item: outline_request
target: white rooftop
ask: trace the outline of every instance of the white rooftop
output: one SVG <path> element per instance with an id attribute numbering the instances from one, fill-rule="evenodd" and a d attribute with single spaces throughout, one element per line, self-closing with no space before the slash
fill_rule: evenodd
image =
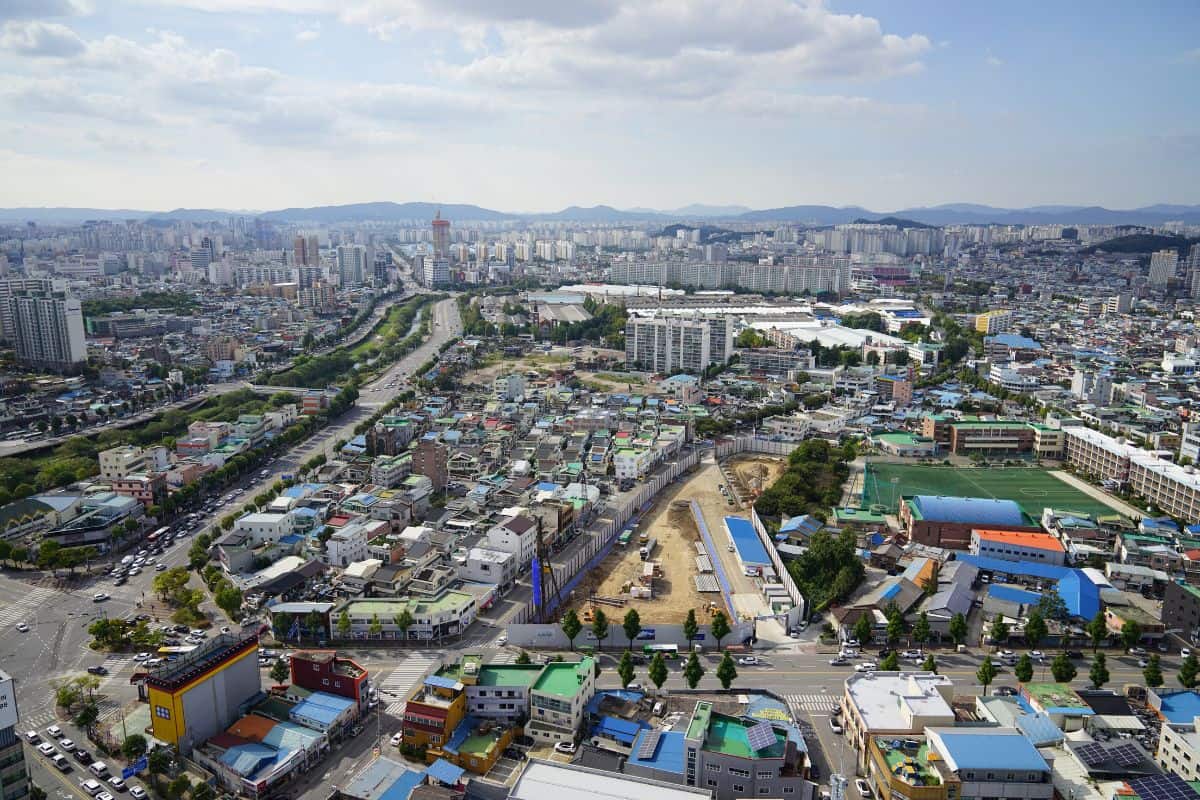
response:
<path id="1" fill-rule="evenodd" d="M 694 800 L 698 797 L 712 797 L 707 791 L 610 772 L 535 760 L 529 762 L 508 796 L 510 800 L 623 800 L 643 800 L 649 796 L 658 800 Z"/>
<path id="2" fill-rule="evenodd" d="M 852 675 L 846 681 L 846 693 L 861 717 L 867 731 L 908 731 L 911 717 L 919 717 L 925 719 L 940 717 L 945 718 L 952 724 L 955 717 L 953 709 L 938 687 L 952 688 L 952 683 L 949 677 L 928 673 L 890 672 L 877 672 Z"/>

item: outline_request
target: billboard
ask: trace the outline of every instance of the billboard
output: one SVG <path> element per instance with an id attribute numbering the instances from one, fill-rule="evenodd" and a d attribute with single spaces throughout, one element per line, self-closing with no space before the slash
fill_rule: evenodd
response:
<path id="1" fill-rule="evenodd" d="M 13 679 L 4 673 L 0 673 L 0 729 L 11 727 L 16 725 L 18 717 L 15 687 Z"/>
<path id="2" fill-rule="evenodd" d="M 532 595 L 533 605 L 535 609 L 540 609 L 542 605 L 542 571 L 540 559 L 534 556 L 531 567 Z"/>

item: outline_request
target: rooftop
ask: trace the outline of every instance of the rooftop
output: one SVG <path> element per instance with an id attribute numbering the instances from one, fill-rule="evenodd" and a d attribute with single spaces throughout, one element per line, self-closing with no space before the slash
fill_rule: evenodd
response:
<path id="1" fill-rule="evenodd" d="M 1181 690 L 1177 691 L 1155 690 L 1160 700 L 1159 712 L 1168 723 L 1175 725 L 1191 725 L 1196 717 L 1200 715 L 1200 692 L 1192 690 Z"/>
<path id="2" fill-rule="evenodd" d="M 586 674 L 594 669 L 594 661 L 590 656 L 586 656 L 578 663 L 558 662 L 546 664 L 532 688 L 534 691 L 566 698 L 573 698 L 579 691 Z"/>
<path id="3" fill-rule="evenodd" d="M 1031 742 L 1016 728 L 940 728 L 930 727 L 926 731 L 929 742 L 953 771 L 1002 768 L 1015 771 L 1038 772 L 1048 772 L 1049 768 L 1045 760 Z"/>
<path id="4" fill-rule="evenodd" d="M 953 685 L 949 677 L 921 672 L 877 672 L 850 675 L 846 682 L 846 691 L 862 718 L 866 731 L 895 732 L 910 730 L 910 717 L 915 715 L 927 718 L 944 718 L 949 722 L 955 719 L 954 711 L 945 695 L 952 694 Z"/>
<path id="5" fill-rule="evenodd" d="M 917 518 L 930 521 L 1003 526 L 1027 526 L 1027 521 L 1016 501 L 987 498 L 961 497 L 949 497 L 925 495 L 917 495 L 907 502 Z"/>
<path id="6" fill-rule="evenodd" d="M 1028 683 L 1023 685 L 1022 690 L 1031 702 L 1035 702 L 1047 713 L 1070 713 L 1086 715 L 1090 715 L 1094 713 L 1088 704 L 1067 684 L 1057 683 Z"/>
<path id="7" fill-rule="evenodd" d="M 747 732 L 748 728 L 761 723 L 757 721 L 746 721 L 739 718 L 715 713 L 711 715 L 707 735 L 704 739 L 704 749 L 711 751 L 748 759 L 767 758 L 781 758 L 784 754 L 787 737 L 786 732 L 774 727 L 775 743 L 762 749 L 756 750 L 751 746 Z"/>
<path id="8" fill-rule="evenodd" d="M 937 773 L 930 768 L 928 762 L 929 748 L 927 742 L 922 741 L 916 751 L 893 747 L 894 737 L 876 737 L 876 744 L 884 758 L 891 773 L 913 786 L 932 786 L 940 783 Z"/>
<path id="9" fill-rule="evenodd" d="M 1053 536 L 1044 533 L 1003 531 L 984 529 L 977 529 L 972 532 L 977 534 L 981 540 L 1006 544 L 1014 546 L 1058 552 L 1065 552 L 1065 548 L 1060 541 Z"/>
<path id="10" fill-rule="evenodd" d="M 606 800 L 642 800 L 651 796 L 658 800 L 695 800 L 699 797 L 711 797 L 710 793 L 704 790 L 577 766 L 554 763 L 532 759 L 509 793 L 509 800 L 595 800 L 600 797 Z"/>

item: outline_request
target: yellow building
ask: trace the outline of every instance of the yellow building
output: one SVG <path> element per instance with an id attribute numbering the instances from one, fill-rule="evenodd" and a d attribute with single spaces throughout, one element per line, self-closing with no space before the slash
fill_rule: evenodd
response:
<path id="1" fill-rule="evenodd" d="M 261 691 L 261 674 L 257 664 L 258 637 L 242 639 L 231 635 L 220 635 L 172 662 L 152 671 L 145 679 L 151 713 L 153 736 L 157 739 L 175 745 L 184 753 L 226 728 L 241 716 L 241 705 Z"/>
<path id="2" fill-rule="evenodd" d="M 951 773 L 947 775 L 943 764 L 924 740 L 890 737 L 869 737 L 869 780 L 879 800 L 959 800 L 960 784 L 958 778 Z M 897 742 L 902 745 L 899 749 L 892 745 Z"/>
<path id="3" fill-rule="evenodd" d="M 459 726 L 466 714 L 467 697 L 464 685 L 456 679 L 435 675 L 426 678 L 422 685 L 406 703 L 403 721 L 403 739 L 405 744 L 417 747 L 439 747 L 447 742 L 451 734 Z"/>
<path id="4" fill-rule="evenodd" d="M 992 336 L 1010 329 L 1012 322 L 1012 312 L 1008 310 L 992 310 L 975 316 L 975 330 L 987 336 Z"/>

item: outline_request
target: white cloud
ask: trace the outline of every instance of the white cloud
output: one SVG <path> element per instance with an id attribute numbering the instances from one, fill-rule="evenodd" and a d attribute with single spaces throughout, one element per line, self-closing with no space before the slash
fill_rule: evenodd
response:
<path id="1" fill-rule="evenodd" d="M 69 16 L 88 14 L 92 12 L 91 2 L 87 0 L 3 0 L 0 4 L 0 20 L 13 19 L 26 19 Z"/>
<path id="2" fill-rule="evenodd" d="M 70 28 L 61 24 L 35 20 L 24 22 L 12 21 L 6 22 L 0 34 L 0 50 L 5 50 L 21 55 L 34 57 L 63 58 L 74 56 L 84 51 L 86 43 Z"/>
<path id="3" fill-rule="evenodd" d="M 1005 62 L 1000 58 L 996 56 L 988 49 L 985 59 L 986 64 L 991 67 L 1001 67 Z"/>
<path id="4" fill-rule="evenodd" d="M 296 41 L 302 43 L 308 43 L 314 41 L 320 37 L 320 31 L 316 29 L 306 29 L 298 32 L 295 36 Z"/>

